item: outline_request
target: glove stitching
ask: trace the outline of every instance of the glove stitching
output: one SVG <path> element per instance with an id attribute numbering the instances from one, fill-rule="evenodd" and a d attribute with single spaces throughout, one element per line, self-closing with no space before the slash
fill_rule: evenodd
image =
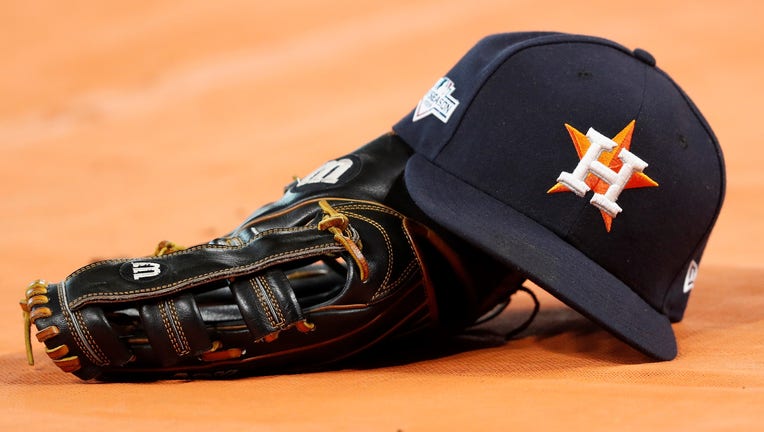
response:
<path id="1" fill-rule="evenodd" d="M 91 349 L 83 349 L 78 342 L 78 348 L 79 346 L 84 354 L 95 364 L 101 366 L 109 364 L 108 358 L 106 356 L 95 341 L 90 332 L 82 316 L 81 312 L 73 312 L 74 317 L 78 322 L 80 330 L 85 337 L 88 345 Z"/>
<path id="2" fill-rule="evenodd" d="M 161 319 L 166 332 L 168 336 L 169 341 L 173 348 L 176 353 L 179 351 L 175 338 L 167 318 L 165 310 L 165 302 L 161 302 L 157 305 L 158 311 L 159 309 Z"/>
<path id="3" fill-rule="evenodd" d="M 180 356 L 189 352 L 187 345 L 180 337 L 174 324 L 168 316 L 168 312 L 172 301 L 170 300 L 159 303 L 158 307 L 162 321 L 172 347 L 178 356 Z"/>
<path id="4" fill-rule="evenodd" d="M 383 289 L 380 288 L 373 296 L 370 300 L 374 301 L 378 300 L 390 292 L 400 287 L 407 278 L 413 273 L 417 271 L 419 267 L 419 263 L 414 258 L 401 273 L 399 277 L 387 287 Z"/>
<path id="5" fill-rule="evenodd" d="M 401 213 L 387 207 L 379 205 L 364 204 L 358 203 L 350 203 L 348 204 L 338 204 L 334 206 L 338 209 L 349 210 L 363 210 L 374 211 L 391 215 L 400 219 L 404 217 Z"/>
<path id="6" fill-rule="evenodd" d="M 419 260 L 416 253 L 416 249 L 413 244 L 409 233 L 404 230 L 404 235 L 414 259 L 404 271 L 392 287 L 385 287 L 384 283 L 377 292 L 373 295 L 372 300 L 376 300 L 392 290 L 396 286 L 401 284 L 405 277 L 418 266 L 422 268 L 423 264 Z M 367 210 L 380 212 L 389 214 L 401 219 L 406 217 L 392 209 L 382 206 L 373 206 L 366 204 L 352 204 L 350 205 L 338 205 L 337 208 L 357 210 Z"/>
<path id="7" fill-rule="evenodd" d="M 423 268 L 424 264 L 420 261 L 409 232 L 405 227 L 405 223 L 401 228 L 408 245 L 413 258 L 412 261 L 393 284 L 396 289 L 409 275 L 407 274 L 417 269 Z M 388 289 L 380 289 L 372 298 L 372 300 L 376 300 L 392 290 L 392 287 Z M 404 218 L 400 215 L 396 214 L 400 219 Z"/>
<path id="8" fill-rule="evenodd" d="M 66 295 L 67 293 L 65 281 L 60 286 L 60 297 L 59 302 L 61 306 L 61 313 L 70 331 L 68 333 L 75 342 L 80 352 L 94 364 L 100 366 L 104 366 L 108 364 L 108 362 L 97 359 L 98 353 L 94 352 L 83 338 L 83 329 L 80 327 L 85 327 L 84 325 L 80 326 L 74 324 L 75 313 L 66 307 Z M 98 349 L 97 345 L 95 348 Z"/>
<path id="9" fill-rule="evenodd" d="M 88 300 L 95 298 L 107 302 L 110 300 L 116 301 L 132 295 L 154 293 L 158 291 L 166 291 L 165 294 L 172 294 L 178 286 L 182 286 L 193 280 L 200 280 L 206 283 L 220 275 L 232 276 L 250 273 L 259 269 L 264 263 L 270 265 L 275 265 L 292 260 L 296 256 L 307 254 L 314 251 L 338 252 L 346 250 L 341 246 L 332 241 L 332 242 L 300 249 L 273 254 L 245 266 L 233 267 L 220 270 L 177 281 L 173 283 L 156 287 L 132 290 L 122 292 L 117 296 L 110 297 L 104 293 L 91 293 L 85 294 L 72 301 L 68 304 L 70 308 L 75 308 L 80 305 L 88 303 Z"/>
<path id="10" fill-rule="evenodd" d="M 258 277 L 254 279 L 250 279 L 249 282 L 259 302 L 267 320 L 272 328 L 276 328 L 276 324 L 275 319 L 271 310 L 268 306 L 263 296 L 261 283 Z"/>
<path id="11" fill-rule="evenodd" d="M 388 254 L 388 260 L 386 274 L 377 291 L 386 290 L 388 289 L 387 285 L 392 275 L 394 261 L 393 248 L 392 243 L 384 227 L 372 219 L 360 215 L 356 213 L 343 212 L 350 217 L 361 220 L 375 227 L 383 237 Z M 374 296 L 376 296 L 375 292 Z"/>
<path id="12" fill-rule="evenodd" d="M 177 334 L 179 340 L 183 349 L 179 354 L 182 355 L 186 355 L 191 352 L 191 348 L 183 329 L 183 324 L 177 311 L 176 304 L 175 300 L 168 300 L 167 305 L 169 306 L 169 310 L 171 314 L 170 317 L 173 321 L 172 322 L 173 327 Z"/>
<path id="13" fill-rule="evenodd" d="M 388 214 L 396 217 L 402 220 L 403 216 L 399 213 L 386 207 L 353 203 L 355 204 L 337 205 L 336 207 L 343 210 L 344 213 L 365 221 L 375 226 L 382 234 L 385 240 L 389 254 L 389 262 L 388 273 L 379 288 L 374 294 L 371 299 L 373 301 L 377 300 L 397 288 L 410 273 L 415 270 L 417 263 L 420 267 L 422 263 L 417 262 L 415 250 L 410 237 L 407 233 L 404 236 L 414 257 L 414 261 L 411 262 L 401 274 L 399 278 L 388 286 L 390 276 L 392 272 L 393 263 L 392 246 L 387 233 L 383 227 L 374 221 L 366 218 L 355 213 L 348 212 L 348 210 L 361 210 L 374 211 Z"/>
<path id="14" fill-rule="evenodd" d="M 265 276 L 257 277 L 263 288 L 265 293 L 268 297 L 270 301 L 269 303 L 273 311 L 277 314 L 278 321 L 274 327 L 278 327 L 280 328 L 284 326 L 286 322 L 281 309 L 280 305 L 275 297 L 271 284 Z"/>
<path id="15" fill-rule="evenodd" d="M 240 245 L 223 245 L 206 243 L 190 247 L 179 251 L 173 252 L 173 256 L 185 255 L 201 249 L 225 249 L 230 250 L 241 249 L 247 246 L 251 243 L 267 235 L 273 234 L 306 231 L 314 231 L 317 225 L 308 225 L 308 226 L 281 228 L 273 228 L 258 233 L 245 243 L 241 243 Z M 68 276 L 67 280 L 75 277 L 84 272 L 96 267 L 134 261 L 137 258 L 126 258 L 122 259 L 114 259 L 95 262 L 85 266 L 79 269 Z M 154 256 L 148 256 L 144 258 L 158 258 Z"/>

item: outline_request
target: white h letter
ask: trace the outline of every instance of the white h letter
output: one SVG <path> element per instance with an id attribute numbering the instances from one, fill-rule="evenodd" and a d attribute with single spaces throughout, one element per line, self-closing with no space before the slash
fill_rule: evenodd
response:
<path id="1" fill-rule="evenodd" d="M 592 173 L 610 185 L 604 194 L 596 193 L 589 202 L 612 217 L 616 217 L 622 210 L 616 203 L 617 199 L 629 180 L 635 172 L 641 172 L 647 167 L 647 163 L 626 149 L 622 149 L 617 157 L 624 163 L 618 173 L 603 164 L 598 160 L 603 151 L 612 151 L 618 144 L 590 127 L 586 136 L 591 144 L 572 173 L 563 171 L 556 180 L 581 197 L 590 189 L 585 181 L 588 174 Z"/>

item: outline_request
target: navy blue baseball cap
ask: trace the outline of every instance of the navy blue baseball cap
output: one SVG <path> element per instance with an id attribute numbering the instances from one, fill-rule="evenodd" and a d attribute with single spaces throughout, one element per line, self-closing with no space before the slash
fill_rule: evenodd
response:
<path id="1" fill-rule="evenodd" d="M 484 38 L 426 93 L 414 110 L 392 128 L 415 152 L 406 167 L 405 184 L 414 200 L 430 217 L 450 231 L 527 275 L 530 280 L 640 351 L 658 360 L 671 360 L 678 354 L 671 322 L 681 321 L 697 275 L 701 256 L 722 205 L 725 186 L 724 160 L 716 138 L 698 109 L 671 78 L 655 66 L 655 59 L 642 49 L 632 51 L 609 40 L 588 36 L 543 32 L 498 34 Z"/>

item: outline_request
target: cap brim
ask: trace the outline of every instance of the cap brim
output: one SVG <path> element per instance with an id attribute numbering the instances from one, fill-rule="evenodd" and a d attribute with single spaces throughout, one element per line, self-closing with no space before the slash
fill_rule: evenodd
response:
<path id="1" fill-rule="evenodd" d="M 625 342 L 647 355 L 659 360 L 670 360 L 676 357 L 677 351 L 676 339 L 669 319 L 654 309 L 622 282 L 551 231 L 505 204 L 448 173 L 416 153 L 408 162 L 405 174 L 405 183 L 411 196 L 424 212 L 446 228 L 499 259 L 524 271 L 529 279 L 572 308 L 600 325 Z"/>

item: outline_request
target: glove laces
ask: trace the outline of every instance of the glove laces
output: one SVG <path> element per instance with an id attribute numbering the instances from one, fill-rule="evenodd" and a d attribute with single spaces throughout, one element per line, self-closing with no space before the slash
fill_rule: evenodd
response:
<path id="1" fill-rule="evenodd" d="M 369 275 L 369 265 L 359 246 L 361 244 L 356 244 L 351 238 L 349 230 L 349 220 L 347 216 L 337 211 L 325 200 L 319 200 L 319 205 L 325 214 L 318 225 L 318 229 L 324 231 L 328 231 L 334 235 L 334 239 L 346 249 L 358 267 L 360 280 L 365 283 L 368 279 Z"/>
<path id="2" fill-rule="evenodd" d="M 530 296 L 534 303 L 534 307 L 529 317 L 518 326 L 504 335 L 505 340 L 510 340 L 528 328 L 537 315 L 540 309 L 540 303 L 535 293 L 526 287 L 521 285 L 516 290 L 512 291 L 506 300 L 497 306 L 475 322 L 473 326 L 479 325 L 489 321 L 495 318 L 503 312 L 508 306 L 513 295 L 519 291 L 524 292 Z"/>

